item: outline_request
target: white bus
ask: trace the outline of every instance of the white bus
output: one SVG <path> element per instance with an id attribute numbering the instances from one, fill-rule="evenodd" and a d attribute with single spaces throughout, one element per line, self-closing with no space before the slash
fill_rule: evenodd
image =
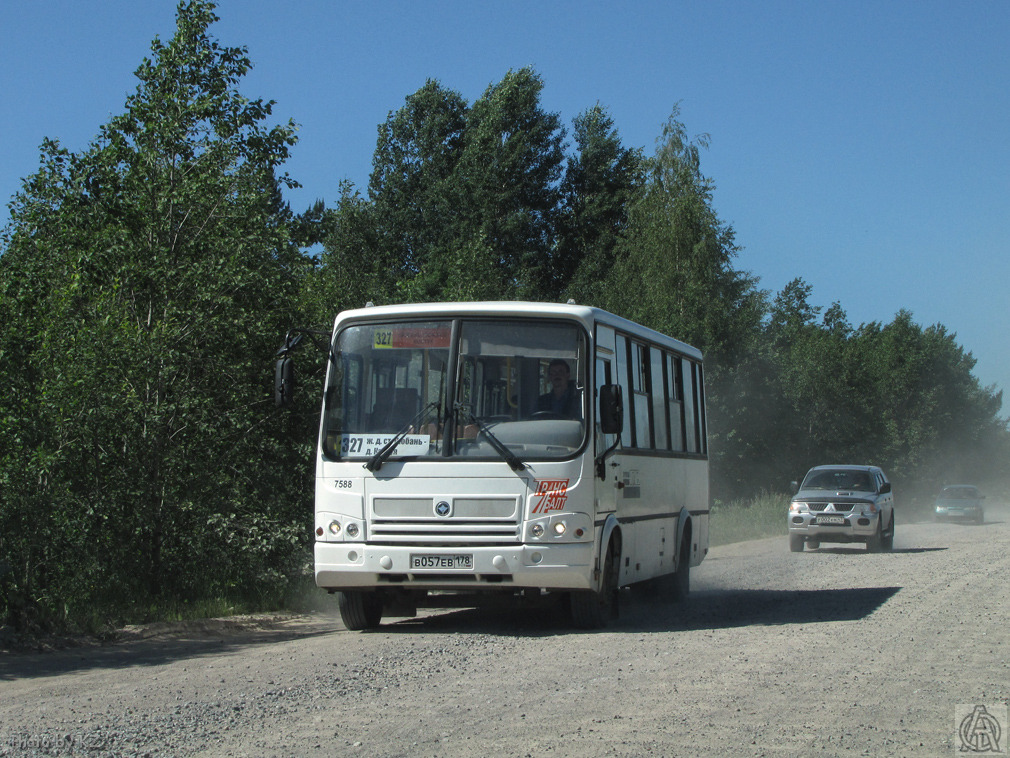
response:
<path id="1" fill-rule="evenodd" d="M 675 599 L 688 593 L 690 567 L 699 564 L 708 551 L 709 490 L 702 354 L 696 348 L 599 309 L 571 304 L 484 302 L 368 307 L 339 313 L 332 333 L 316 461 L 314 566 L 316 585 L 338 595 L 342 623 L 351 631 L 378 626 L 383 615 L 410 616 L 420 607 L 469 607 L 490 596 L 526 601 L 562 597 L 569 601 L 574 624 L 585 629 L 603 626 L 616 614 L 619 587 L 652 580 Z M 285 357 L 277 365 L 279 399 L 291 383 Z"/>

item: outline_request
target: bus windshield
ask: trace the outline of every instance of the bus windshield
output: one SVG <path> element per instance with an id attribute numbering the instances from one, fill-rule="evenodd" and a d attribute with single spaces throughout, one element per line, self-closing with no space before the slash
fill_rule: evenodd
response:
<path id="1" fill-rule="evenodd" d="M 462 319 L 457 320 L 404 321 L 349 325 L 336 335 L 324 406 L 323 455 L 330 460 L 371 458 L 396 436 L 402 435 L 386 458 L 501 458 L 502 445 L 522 460 L 567 458 L 576 454 L 586 442 L 586 341 L 584 331 L 574 323 L 556 320 Z M 452 349 L 453 334 L 458 335 L 456 349 Z"/>

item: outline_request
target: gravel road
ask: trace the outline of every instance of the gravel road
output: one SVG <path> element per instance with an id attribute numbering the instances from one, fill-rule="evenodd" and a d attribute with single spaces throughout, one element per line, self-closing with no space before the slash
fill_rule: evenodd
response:
<path id="1" fill-rule="evenodd" d="M 341 627 L 335 609 L 312 614 L 241 619 L 132 630 L 132 640 L 44 653 L 0 655 L 0 755 L 112 756 L 537 756 L 852 755 L 949 756 L 959 753 L 960 706 L 985 704 L 1003 720 L 999 749 L 1006 750 L 1010 670 L 1007 626 L 1010 510 L 988 503 L 985 526 L 902 524 L 900 511 L 893 554 L 868 554 L 860 547 L 841 546 L 790 554 L 785 537 L 717 547 L 692 575 L 692 595 L 684 605 L 671 604 L 643 593 L 622 592 L 621 618 L 604 631 L 585 633 L 567 629 L 558 613 L 427 612 L 415 619 L 389 619 L 374 633 L 349 633 Z"/>

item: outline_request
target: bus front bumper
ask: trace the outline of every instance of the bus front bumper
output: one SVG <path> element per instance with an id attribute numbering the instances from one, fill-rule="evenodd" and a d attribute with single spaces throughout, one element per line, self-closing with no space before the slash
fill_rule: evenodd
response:
<path id="1" fill-rule="evenodd" d="M 333 543 L 316 541 L 314 550 L 316 586 L 328 589 L 357 589 L 395 586 L 414 589 L 475 590 L 502 590 L 510 587 L 564 590 L 591 589 L 595 560 L 593 543 L 573 543 L 532 545 L 445 547 L 386 545 L 346 542 Z"/>

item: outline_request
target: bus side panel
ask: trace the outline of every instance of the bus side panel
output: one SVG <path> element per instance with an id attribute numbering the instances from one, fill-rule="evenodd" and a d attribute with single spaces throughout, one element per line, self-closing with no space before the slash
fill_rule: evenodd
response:
<path id="1" fill-rule="evenodd" d="M 709 545 L 709 491 L 708 460 L 690 460 L 685 462 L 692 473 L 686 477 L 685 488 L 686 504 L 692 515 L 693 528 L 691 565 L 695 566 L 701 563 L 708 551 Z"/>
<path id="2" fill-rule="evenodd" d="M 617 511 L 625 537 L 622 581 L 633 583 L 676 571 L 680 515 L 685 508 L 690 514 L 692 529 L 691 563 L 697 566 L 707 549 L 707 483 L 699 481 L 699 469 L 704 476 L 706 461 L 645 455 L 623 455 L 620 460 Z"/>

